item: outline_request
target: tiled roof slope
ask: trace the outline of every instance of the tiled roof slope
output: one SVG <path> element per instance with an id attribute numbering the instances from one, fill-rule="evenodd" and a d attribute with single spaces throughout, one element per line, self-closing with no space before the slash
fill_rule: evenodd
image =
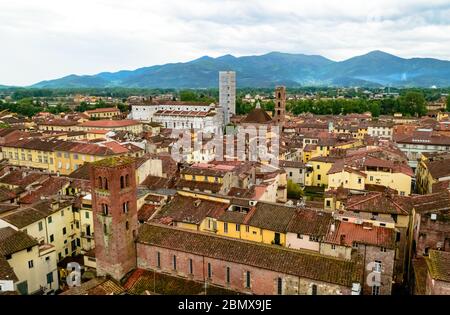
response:
<path id="1" fill-rule="evenodd" d="M 450 282 L 450 252 L 445 252 L 441 251 L 431 250 L 428 257 L 425 258 L 428 266 L 428 269 L 433 279 L 448 282 Z"/>
<path id="2" fill-rule="evenodd" d="M 174 228 L 151 224 L 144 224 L 139 228 L 138 243 L 146 244 L 195 254 L 221 260 L 243 264 L 305 278 L 351 287 L 353 282 L 360 282 L 362 274 L 362 265 L 354 261 L 348 261 L 297 250 L 292 250 L 274 246 L 209 235 L 198 232 L 186 231 Z"/>
<path id="3" fill-rule="evenodd" d="M 27 234 L 21 231 L 17 231 L 10 227 L 0 228 L 0 255 L 6 256 L 28 248 L 33 246 L 38 245 L 38 242 L 33 238 Z"/>

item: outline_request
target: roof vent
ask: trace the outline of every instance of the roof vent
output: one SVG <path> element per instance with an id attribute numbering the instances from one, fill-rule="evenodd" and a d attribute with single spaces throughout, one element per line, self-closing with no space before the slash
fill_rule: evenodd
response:
<path id="1" fill-rule="evenodd" d="M 197 207 L 200 205 L 201 201 L 202 200 L 198 199 L 194 201 L 194 206 Z"/>
<path id="2" fill-rule="evenodd" d="M 336 228 L 335 223 L 332 223 L 330 227 L 330 234 L 334 233 Z"/>

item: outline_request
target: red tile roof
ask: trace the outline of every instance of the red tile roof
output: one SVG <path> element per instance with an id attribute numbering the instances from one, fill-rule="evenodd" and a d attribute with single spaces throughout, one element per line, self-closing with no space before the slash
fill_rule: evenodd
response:
<path id="1" fill-rule="evenodd" d="M 146 223 L 139 228 L 138 243 L 190 253 L 224 261 L 247 265 L 284 274 L 351 287 L 352 283 L 362 281 L 362 265 L 357 261 L 351 261 L 319 255 L 308 251 L 294 250 L 276 246 L 263 244 L 249 241 L 245 241 L 198 232 L 183 230 L 166 226 L 151 224 Z"/>
<path id="2" fill-rule="evenodd" d="M 98 120 L 88 121 L 80 124 L 81 127 L 87 127 L 106 128 L 117 128 L 131 126 L 142 124 L 140 122 L 133 120 L 128 120 L 130 119 L 126 120 Z"/>
<path id="3" fill-rule="evenodd" d="M 157 208 L 155 205 L 145 204 L 138 210 L 138 220 L 141 221 L 148 221 L 155 212 L 156 212 Z"/>
<path id="4" fill-rule="evenodd" d="M 324 241 L 329 243 L 348 246 L 351 246 L 355 243 L 384 247 L 392 249 L 395 248 L 395 241 L 396 233 L 394 229 L 385 228 L 385 227 L 372 226 L 339 221 L 335 221 L 335 231 L 327 233 Z"/>

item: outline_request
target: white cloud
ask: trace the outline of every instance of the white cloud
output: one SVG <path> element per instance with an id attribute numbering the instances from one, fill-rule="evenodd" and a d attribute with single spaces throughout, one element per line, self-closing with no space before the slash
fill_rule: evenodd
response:
<path id="1" fill-rule="evenodd" d="M 115 71 L 171 62 L 187 61 L 205 55 L 216 57 L 228 53 L 238 56 L 279 51 L 296 53 L 319 54 L 334 60 L 341 60 L 376 49 L 382 50 L 405 57 L 433 57 L 450 60 L 450 1 L 431 0 L 365 1 L 352 0 L 334 1 L 317 0 L 311 1 L 285 0 L 188 0 L 160 0 L 156 1 L 134 0 L 108 0 L 71 1 L 45 0 L 36 1 L 16 0 L 2 0 L 0 4 L 0 84 L 12 84 L 25 85 L 70 74 L 92 74 L 104 71 Z"/>

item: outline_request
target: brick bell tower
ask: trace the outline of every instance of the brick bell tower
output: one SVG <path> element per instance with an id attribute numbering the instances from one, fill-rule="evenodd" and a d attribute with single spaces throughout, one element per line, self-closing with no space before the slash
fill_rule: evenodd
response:
<path id="1" fill-rule="evenodd" d="M 102 276 L 109 275 L 118 281 L 130 271 L 136 268 L 136 258 L 135 237 L 138 228 L 135 165 L 134 159 L 129 157 L 116 157 L 101 160 L 91 164 L 90 175 L 92 191 L 92 204 L 94 227 L 95 250 L 97 269 L 97 276 Z"/>
<path id="2" fill-rule="evenodd" d="M 276 123 L 276 124 L 281 125 L 283 124 L 285 120 L 286 100 L 286 90 L 285 86 L 277 86 L 275 90 L 275 112 L 274 119 Z"/>

